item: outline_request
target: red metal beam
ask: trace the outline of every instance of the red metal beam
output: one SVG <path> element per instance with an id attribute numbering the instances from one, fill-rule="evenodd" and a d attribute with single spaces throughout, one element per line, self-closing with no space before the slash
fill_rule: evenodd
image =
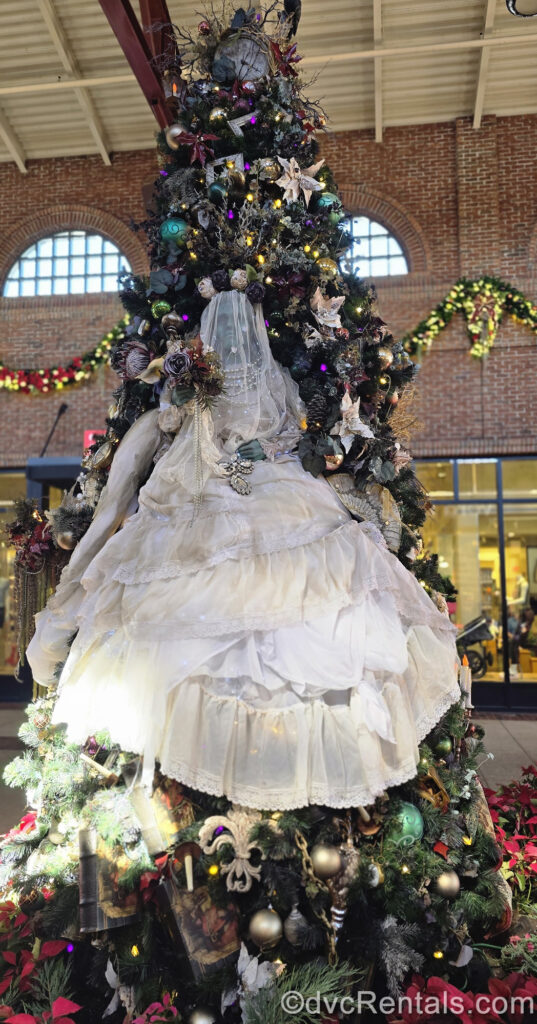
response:
<path id="1" fill-rule="evenodd" d="M 166 106 L 165 96 L 160 76 L 151 63 L 152 55 L 129 0 L 100 0 L 101 6 L 114 32 L 161 129 L 172 123 L 172 116 Z"/>
<path id="2" fill-rule="evenodd" d="M 171 57 L 178 53 L 166 0 L 140 0 L 140 9 L 142 26 L 150 49 L 154 57 L 166 56 Z M 152 27 L 159 25 L 158 30 Z"/>

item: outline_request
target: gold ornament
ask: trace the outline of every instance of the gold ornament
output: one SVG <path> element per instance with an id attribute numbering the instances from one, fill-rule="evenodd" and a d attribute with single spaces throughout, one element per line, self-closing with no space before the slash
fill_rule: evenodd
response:
<path id="1" fill-rule="evenodd" d="M 57 534 L 56 539 L 58 546 L 64 550 L 71 551 L 76 547 L 77 540 L 72 530 L 64 530 Z"/>
<path id="2" fill-rule="evenodd" d="M 328 277 L 335 278 L 339 272 L 339 268 L 336 261 L 328 257 L 322 256 L 315 261 L 321 272 Z"/>
<path id="3" fill-rule="evenodd" d="M 460 878 L 454 870 L 448 870 L 441 873 L 436 880 L 436 888 L 438 893 L 445 898 L 452 899 L 458 895 L 460 888 Z"/>
<path id="4" fill-rule="evenodd" d="M 342 857 L 340 852 L 336 847 L 326 844 L 318 844 L 311 850 L 311 858 L 315 874 L 321 879 L 327 879 L 335 876 L 342 870 Z"/>
<path id="5" fill-rule="evenodd" d="M 389 348 L 380 346 L 377 350 L 377 356 L 380 362 L 383 369 L 387 369 L 388 367 L 392 365 L 394 358 L 393 352 Z"/>
<path id="6" fill-rule="evenodd" d="M 105 441 L 99 448 L 90 458 L 90 462 L 89 464 L 91 469 L 101 470 L 107 468 L 112 462 L 114 450 L 114 446 L 111 441 Z"/>
<path id="7" fill-rule="evenodd" d="M 246 175 L 241 169 L 234 168 L 228 171 L 227 176 L 231 193 L 240 194 L 244 191 L 246 185 Z"/>
<path id="8" fill-rule="evenodd" d="M 181 136 L 186 132 L 185 126 L 179 122 L 176 122 L 168 127 L 165 133 L 166 141 L 169 147 L 174 150 L 178 150 L 181 140 Z"/>
<path id="9" fill-rule="evenodd" d="M 273 948 L 281 939 L 283 932 L 282 921 L 277 912 L 270 908 L 266 908 L 258 911 L 253 916 L 250 921 L 249 931 L 252 941 L 262 950 Z"/>
<path id="10" fill-rule="evenodd" d="M 291 911 L 285 920 L 283 925 L 283 929 L 285 937 L 290 944 L 294 946 L 301 946 L 309 930 L 309 926 L 307 920 L 298 908 L 298 904 L 294 903 Z"/>
<path id="11" fill-rule="evenodd" d="M 345 456 L 341 453 L 336 453 L 334 454 L 325 456 L 325 465 L 327 471 L 333 471 L 338 469 L 342 464 Z"/>
<path id="12" fill-rule="evenodd" d="M 211 1010 L 203 1007 L 198 1007 L 192 1012 L 188 1018 L 188 1024 L 216 1024 L 217 1018 Z"/>
<path id="13" fill-rule="evenodd" d="M 213 107 L 209 113 L 209 120 L 211 123 L 216 122 L 220 122 L 226 118 L 226 110 L 221 107 Z"/>
<path id="14" fill-rule="evenodd" d="M 162 317 L 161 325 L 169 338 L 172 334 L 175 338 L 184 326 L 184 323 L 181 316 L 173 310 Z"/>
<path id="15" fill-rule="evenodd" d="M 261 179 L 266 181 L 273 182 L 280 176 L 281 170 L 280 166 L 276 159 L 271 157 L 266 158 L 259 159 L 259 171 Z"/>

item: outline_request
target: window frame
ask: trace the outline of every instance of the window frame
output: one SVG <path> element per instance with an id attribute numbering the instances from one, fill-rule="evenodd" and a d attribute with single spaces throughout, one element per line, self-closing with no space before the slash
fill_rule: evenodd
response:
<path id="1" fill-rule="evenodd" d="M 132 271 L 130 262 L 120 247 L 113 239 L 96 229 L 72 227 L 60 229 L 37 238 L 21 252 L 11 265 L 4 279 L 1 298 L 14 299 L 38 298 L 43 299 L 62 297 L 66 298 L 117 293 L 119 274 Z"/>
<path id="2" fill-rule="evenodd" d="M 381 219 L 364 212 L 353 212 L 341 222 L 342 229 L 348 232 L 352 239 L 351 245 L 339 261 L 341 270 L 345 273 L 349 273 L 353 276 L 373 280 L 383 279 L 405 278 L 411 273 L 411 265 L 405 245 L 391 227 Z M 371 244 L 373 240 L 385 238 L 387 242 L 387 254 L 371 254 Z M 353 231 L 353 222 L 365 219 L 368 223 L 368 233 Z M 390 272 L 390 265 L 395 259 L 404 261 L 406 269 Z M 353 255 L 354 246 L 358 247 L 363 244 L 367 244 L 369 254 L 359 255 Z M 387 263 L 387 272 L 383 272 L 374 266 L 381 260 Z M 390 252 L 390 242 L 398 248 L 399 252 Z M 377 233 L 370 229 L 376 225 L 383 230 Z M 367 270 L 362 272 L 360 267 L 367 264 Z"/>

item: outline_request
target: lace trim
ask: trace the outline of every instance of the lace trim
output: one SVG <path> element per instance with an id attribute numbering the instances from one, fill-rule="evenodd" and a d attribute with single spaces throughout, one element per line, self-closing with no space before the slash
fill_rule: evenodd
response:
<path id="1" fill-rule="evenodd" d="M 163 772 L 183 784 L 216 797 L 224 796 L 238 804 L 261 810 L 290 810 L 313 804 L 339 808 L 370 804 L 387 789 L 407 782 L 417 774 L 417 761 L 413 758 L 408 758 L 394 771 L 388 775 L 378 772 L 374 779 L 369 778 L 368 783 L 348 789 L 335 789 L 326 785 L 311 783 L 307 792 L 291 793 L 287 790 L 261 790 L 254 785 L 233 784 L 225 788 L 221 779 L 204 769 L 194 768 L 177 758 L 172 757 L 161 764 Z M 416 743 L 420 742 L 453 704 L 460 700 L 460 691 L 458 686 L 446 694 L 436 703 L 434 711 L 423 714 L 416 725 Z"/>
<path id="2" fill-rule="evenodd" d="M 107 578 L 126 585 L 132 585 L 166 579 L 177 578 L 217 567 L 227 561 L 237 561 L 246 556 L 254 558 L 273 554 L 302 547 L 306 547 L 324 540 L 330 541 L 341 531 L 353 526 L 352 521 L 335 528 L 331 533 L 326 534 L 326 528 L 313 522 L 307 530 L 301 529 L 289 534 L 269 534 L 261 540 L 253 543 L 250 537 L 215 552 L 205 560 L 188 565 L 184 561 L 168 560 L 147 569 L 140 569 L 138 561 L 132 560 L 118 565 L 111 575 L 107 571 Z M 381 585 L 385 587 L 387 583 L 383 580 Z"/>

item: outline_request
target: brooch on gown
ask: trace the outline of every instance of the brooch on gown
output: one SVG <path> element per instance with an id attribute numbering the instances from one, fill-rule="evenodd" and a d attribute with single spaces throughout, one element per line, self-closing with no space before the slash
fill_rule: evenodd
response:
<path id="1" fill-rule="evenodd" d="M 244 475 L 249 475 L 253 472 L 254 466 L 254 461 L 243 459 L 237 451 L 228 463 L 223 464 L 222 469 L 225 476 L 229 477 L 230 486 L 238 493 L 244 495 L 250 494 L 252 489 L 250 483 L 244 477 Z"/>

